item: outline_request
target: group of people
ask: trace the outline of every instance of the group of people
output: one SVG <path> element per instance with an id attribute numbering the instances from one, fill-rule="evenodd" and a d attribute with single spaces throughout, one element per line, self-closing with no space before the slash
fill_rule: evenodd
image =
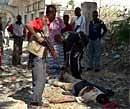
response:
<path id="1" fill-rule="evenodd" d="M 79 7 L 75 8 L 75 12 L 76 18 L 74 24 L 74 25 L 69 24 L 69 15 L 64 15 L 63 17 L 63 21 L 60 17 L 56 17 L 56 7 L 53 5 L 48 5 L 46 11 L 46 16 L 42 19 L 40 18 L 41 22 L 37 23 L 39 19 L 36 19 L 30 22 L 25 25 L 29 32 L 31 32 L 33 39 L 34 40 L 45 47 L 44 53 L 43 57 L 41 57 L 37 56 L 32 53 L 31 52 L 32 62 L 32 67 L 33 87 L 33 94 L 31 100 L 31 104 L 34 105 L 41 105 L 42 103 L 42 94 L 45 86 L 46 78 L 46 71 L 48 71 L 52 73 L 57 73 L 57 75 L 60 75 L 60 69 L 62 69 L 62 65 L 63 66 L 67 64 L 71 71 L 73 76 L 76 78 L 81 79 L 80 72 L 81 74 L 81 70 L 78 69 L 78 67 L 82 67 L 77 65 L 79 60 L 81 60 L 82 56 L 83 48 L 88 44 L 85 44 L 85 38 L 87 41 L 86 30 L 86 21 L 85 17 L 81 15 L 81 10 Z M 103 37 L 107 30 L 105 25 L 102 20 L 101 21 L 98 17 L 98 12 L 94 10 L 93 15 L 93 19 L 90 23 L 89 28 L 89 35 L 88 39 L 89 41 L 88 45 L 89 57 L 89 62 L 87 70 L 92 70 L 94 67 L 96 72 L 100 70 L 100 53 L 101 55 L 100 46 L 100 39 Z M 47 35 L 48 35 L 48 40 L 53 50 L 54 51 L 50 51 L 48 47 L 45 39 L 38 34 L 36 33 L 41 32 L 42 32 Z M 50 53 L 48 54 L 46 53 L 47 48 Z M 46 64 L 47 63 L 48 68 L 47 70 Z M 82 47 L 82 51 L 81 49 L 80 47 Z M 81 44 L 84 43 L 84 45 Z M 40 26 L 37 25 L 42 25 Z"/>
<path id="2" fill-rule="evenodd" d="M 100 41 L 107 31 L 106 27 L 103 21 L 98 18 L 98 13 L 97 11 L 93 11 L 93 18 L 91 22 L 87 22 L 87 21 L 83 15 L 81 15 L 81 10 L 79 7 L 75 8 L 75 20 L 73 24 L 69 24 L 69 15 L 64 15 L 63 17 L 63 21 L 60 17 L 56 17 L 56 7 L 53 5 L 48 5 L 46 9 L 46 16 L 43 18 L 37 18 L 32 21 L 28 22 L 27 24 L 23 25 L 22 20 L 22 18 L 19 14 L 17 17 L 17 21 L 9 26 L 7 29 L 12 35 L 14 40 L 13 52 L 12 59 L 12 64 L 15 66 L 20 64 L 22 52 L 22 47 L 23 41 L 28 32 L 29 39 L 29 43 L 33 41 L 36 41 L 40 46 L 41 44 L 44 48 L 43 55 L 44 56 L 40 57 L 36 55 L 31 52 L 29 52 L 29 56 L 32 67 L 32 78 L 33 92 L 30 103 L 33 105 L 37 105 L 37 106 L 42 104 L 42 94 L 45 86 L 46 80 L 46 72 L 49 72 L 53 74 L 57 78 L 60 74 L 61 69 L 65 66 L 69 67 L 70 71 L 74 77 L 78 79 L 82 79 L 81 77 L 82 67 L 80 62 L 83 56 L 84 48 L 88 46 L 88 64 L 87 71 L 95 69 L 95 73 L 96 72 L 100 71 L 100 65 L 101 45 Z M 86 32 L 86 24 L 89 23 L 89 35 L 87 37 Z M 40 37 L 42 36 L 38 34 L 43 33 L 47 38 L 47 42 L 44 37 Z M 0 26 L 0 30 L 1 32 L 1 28 Z"/>

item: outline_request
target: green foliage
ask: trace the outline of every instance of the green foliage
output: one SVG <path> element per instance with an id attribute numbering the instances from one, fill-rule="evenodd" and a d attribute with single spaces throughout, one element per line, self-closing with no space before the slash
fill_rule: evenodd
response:
<path id="1" fill-rule="evenodd" d="M 68 5 L 71 5 L 73 10 L 74 8 L 74 0 L 70 0 L 69 2 L 68 0 Z"/>
<path id="2" fill-rule="evenodd" d="M 116 21 L 112 22 L 112 26 L 111 30 L 112 28 L 112 32 L 115 38 L 118 42 L 119 43 L 124 43 L 128 44 L 129 43 L 130 33 L 130 18 L 126 19 L 128 20 L 124 20 Z"/>
<path id="3" fill-rule="evenodd" d="M 121 17 L 121 10 L 115 7 L 102 7 L 101 10 L 101 19 L 103 19 L 109 22 L 110 21 L 116 20 L 120 15 Z"/>

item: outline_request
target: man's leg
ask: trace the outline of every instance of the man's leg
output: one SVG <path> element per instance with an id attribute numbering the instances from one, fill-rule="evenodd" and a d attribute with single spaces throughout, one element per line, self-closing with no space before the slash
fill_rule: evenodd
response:
<path id="1" fill-rule="evenodd" d="M 22 55 L 22 51 L 23 41 L 23 37 L 20 37 L 19 47 L 20 55 Z"/>
<path id="2" fill-rule="evenodd" d="M 17 44 L 18 42 L 18 38 L 17 40 L 16 36 L 14 36 L 14 40 L 13 49 L 12 59 L 12 63 L 15 67 L 17 65 L 17 61 L 18 57 L 17 59 L 18 55 L 18 51 L 17 53 L 18 50 L 18 46 Z"/>
<path id="3" fill-rule="evenodd" d="M 77 57 L 73 57 L 73 54 L 71 57 L 71 68 L 72 76 L 73 76 L 77 79 L 81 79 L 81 77 L 80 73 L 81 73 L 78 69 L 78 58 Z"/>
<path id="4" fill-rule="evenodd" d="M 32 87 L 35 87 L 36 82 L 35 84 L 36 80 L 36 75 L 37 75 L 34 71 L 33 73 L 34 70 L 32 68 Z M 34 64 L 34 58 L 36 58 L 36 56 L 31 53 L 28 54 L 32 57 L 32 62 L 31 60 L 32 64 L 31 62 L 31 68 L 35 67 Z M 33 92 L 33 89 L 32 90 Z"/>
<path id="5" fill-rule="evenodd" d="M 42 94 L 45 86 L 46 78 L 46 67 L 45 60 L 41 59 L 42 58 L 35 57 L 33 60 L 33 66 L 32 70 L 33 76 L 33 82 L 34 80 L 33 84 L 34 82 L 33 91 L 32 102 L 34 102 L 41 103 L 42 99 Z"/>
<path id="6" fill-rule="evenodd" d="M 17 64 L 21 64 L 21 59 L 22 51 L 23 39 L 22 37 L 18 37 L 17 40 L 16 45 L 17 43 L 17 50 L 16 48 L 17 52 L 16 50 L 17 54 Z"/>
<path id="7" fill-rule="evenodd" d="M 18 37 L 17 47 L 18 45 L 17 54 L 18 54 L 17 57 L 17 64 L 21 64 L 21 60 L 22 50 L 22 42 L 23 42 L 21 37 Z"/>
<path id="8" fill-rule="evenodd" d="M 93 42 L 92 40 L 89 40 L 88 49 L 88 70 L 92 70 L 93 67 L 94 55 Z"/>
<path id="9" fill-rule="evenodd" d="M 100 40 L 96 40 L 94 43 L 94 47 L 95 53 L 94 57 L 95 67 L 95 72 L 96 70 L 99 71 L 100 69 L 100 64 L 101 50 L 101 45 Z"/>

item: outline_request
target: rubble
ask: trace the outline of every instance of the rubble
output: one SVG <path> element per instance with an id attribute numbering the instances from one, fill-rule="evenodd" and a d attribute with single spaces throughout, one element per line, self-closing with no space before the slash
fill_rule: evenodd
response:
<path id="1" fill-rule="evenodd" d="M 88 72 L 84 70 L 82 74 L 82 78 L 93 83 L 95 83 L 98 85 L 108 88 L 113 88 L 111 89 L 115 92 L 115 96 L 112 99 L 116 101 L 120 104 L 121 108 L 122 109 L 128 109 L 129 107 L 129 97 L 128 99 L 129 91 L 130 86 L 129 88 L 130 81 L 129 77 L 130 73 L 128 70 L 129 66 L 129 64 L 123 64 L 121 61 L 122 55 L 118 56 L 118 60 L 117 57 L 113 61 L 113 58 L 111 56 L 111 52 L 105 52 L 103 56 L 102 54 L 102 59 L 103 67 L 101 71 L 97 73 L 93 72 L 95 71 Z M 29 95 L 31 92 L 31 84 L 32 80 L 31 75 L 31 70 L 28 70 L 24 64 L 24 66 L 14 67 L 10 65 L 6 64 L 5 63 L 5 68 L 9 69 L 10 72 L 2 72 L 1 70 L 0 77 L 0 109 L 27 109 L 27 104 L 24 102 L 29 99 Z M 101 105 L 100 105 L 96 103 L 90 103 L 84 104 L 73 101 L 74 102 L 62 103 L 55 104 L 53 103 L 49 103 L 49 108 L 47 109 L 101 109 Z M 60 98 L 64 97 L 63 92 L 65 92 L 66 91 L 58 87 L 51 86 L 50 84 L 46 84 L 44 94 L 43 92 L 43 96 L 47 99 L 56 98 Z M 9 56 L 8 55 L 8 59 L 6 55 L 5 54 L 6 58 L 3 58 L 7 60 L 8 60 Z M 22 62 L 26 63 L 27 59 Z M 8 61 L 3 61 L 6 62 Z"/>

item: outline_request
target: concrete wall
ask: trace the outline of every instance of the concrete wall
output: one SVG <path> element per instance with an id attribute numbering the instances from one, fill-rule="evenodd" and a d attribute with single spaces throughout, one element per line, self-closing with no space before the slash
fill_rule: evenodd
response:
<path id="1" fill-rule="evenodd" d="M 20 7 L 19 13 L 21 14 L 23 18 L 23 22 L 25 23 L 37 17 L 41 17 L 39 16 L 43 15 L 43 13 L 45 9 L 45 0 L 37 0 L 39 1 L 34 0 L 37 2 L 32 1 L 34 2 L 30 2 L 23 7 Z"/>
<path id="2" fill-rule="evenodd" d="M 86 28 L 87 26 L 86 31 L 87 35 L 88 33 L 88 26 L 91 19 L 92 21 L 92 12 L 95 10 L 97 10 L 97 3 L 95 2 L 85 2 L 81 4 L 82 15 L 84 15 L 86 19 L 87 23 Z"/>

